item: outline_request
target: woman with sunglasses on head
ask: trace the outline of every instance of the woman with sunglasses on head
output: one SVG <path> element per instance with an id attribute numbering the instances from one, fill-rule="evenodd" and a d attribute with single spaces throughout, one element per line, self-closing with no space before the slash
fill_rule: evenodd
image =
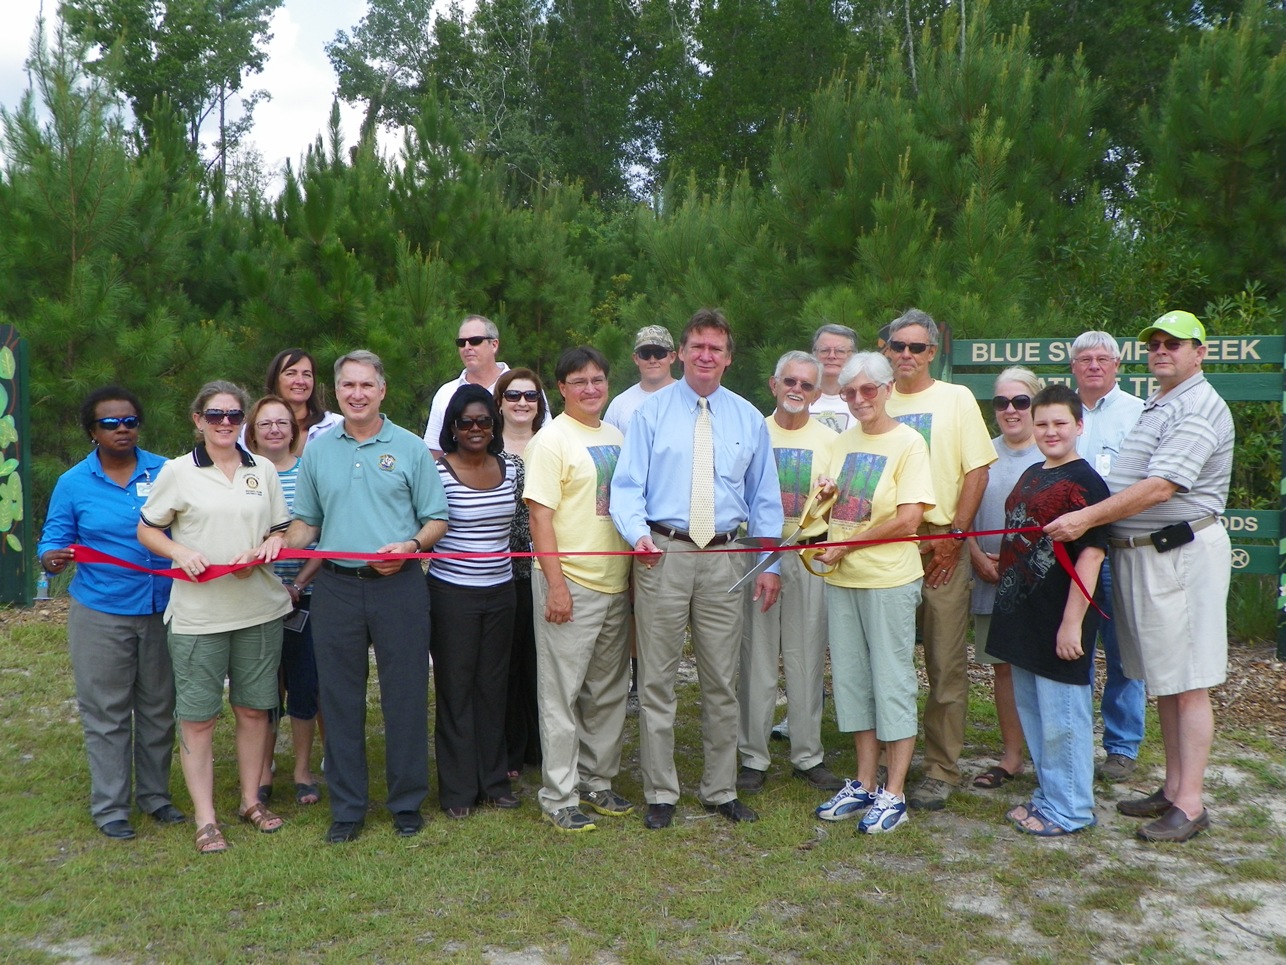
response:
<path id="1" fill-rule="evenodd" d="M 992 440 L 998 459 L 991 465 L 988 483 L 974 520 L 975 531 L 1003 530 L 1005 523 L 1005 501 L 1026 469 L 1045 460 L 1035 442 L 1031 407 L 1033 399 L 1043 387 L 1043 381 L 1027 368 L 1016 366 L 1004 369 L 995 380 L 992 404 L 1000 434 Z M 1002 742 L 1000 761 L 974 778 L 973 787 L 986 790 L 998 788 L 1022 771 L 1024 762 L 1024 739 L 1014 695 L 1010 665 L 986 654 L 986 643 L 999 580 L 998 563 L 1002 536 L 968 537 L 967 542 L 974 574 L 971 603 L 973 616 L 975 660 L 993 666 L 993 695 Z"/>
<path id="2" fill-rule="evenodd" d="M 343 420 L 340 415 L 326 410 L 323 383 L 316 379 L 316 363 L 310 353 L 300 348 L 288 348 L 278 353 L 268 367 L 264 389 L 265 396 L 275 396 L 288 405 L 298 430 L 293 449 L 294 455 L 300 455 L 306 443 Z"/>
<path id="3" fill-rule="evenodd" d="M 504 715 L 516 599 L 509 556 L 451 559 L 433 557 L 426 577 L 430 594 L 432 627 L 430 642 L 436 693 L 435 743 L 440 805 L 449 818 L 466 818 L 480 805 L 510 809 L 520 806 L 507 777 Z M 446 406 L 439 441 L 443 454 L 436 464 L 448 500 L 448 530 L 435 546 L 436 553 L 507 554 L 516 502 L 516 467 L 501 457 L 504 427 L 492 393 L 479 385 L 460 386 Z"/>
<path id="4" fill-rule="evenodd" d="M 536 691 L 536 653 L 531 590 L 531 558 L 516 558 L 512 560 L 516 602 L 505 720 L 508 777 L 511 781 L 518 780 L 525 765 L 539 766 L 541 762 Z M 530 552 L 532 547 L 528 508 L 523 500 L 525 477 L 523 457 L 527 444 L 547 420 L 546 402 L 540 378 L 529 368 L 507 370 L 496 383 L 495 398 L 503 423 L 503 458 L 512 462 L 516 471 L 516 507 L 510 538 L 510 549 L 515 552 Z"/>
<path id="5" fill-rule="evenodd" d="M 290 517 L 275 468 L 269 461 L 246 452 L 236 441 L 249 403 L 244 390 L 228 382 L 216 381 L 205 384 L 192 403 L 192 416 L 199 441 L 192 452 L 169 462 L 142 509 L 137 539 L 154 553 L 169 559 L 188 579 L 176 579 L 165 616 L 176 687 L 176 716 L 180 723 L 182 768 L 195 811 L 197 853 L 220 853 L 229 847 L 219 828 L 214 802 L 213 730 L 221 708 L 225 676 L 235 719 L 241 819 L 264 833 L 276 832 L 283 822 L 258 799 L 259 780 L 264 764 L 270 711 L 278 706 L 277 674 L 282 645 L 282 619 L 293 607 L 289 593 L 268 566 L 255 566 L 205 582 L 191 582 L 213 565 L 251 562 L 266 545 L 277 554 Z"/>
<path id="6" fill-rule="evenodd" d="M 816 561 L 834 568 L 825 577 L 834 699 L 839 730 L 854 733 L 857 776 L 815 811 L 819 818 L 836 821 L 860 816 L 859 833 L 892 832 L 908 819 L 905 786 L 918 728 L 917 683 L 914 662 L 916 609 L 920 601 L 924 573 L 915 542 L 880 542 L 913 536 L 926 510 L 935 504 L 928 448 L 920 433 L 894 419 L 885 409 L 895 380 L 889 360 L 877 352 L 853 354 L 840 373 L 840 395 L 856 422 L 833 442 L 828 477 L 821 480 L 824 495 L 837 495 L 830 513 L 829 541 L 878 541 L 869 545 L 826 547 Z M 887 775 L 882 786 L 876 785 L 880 743 L 886 750 Z"/>
<path id="7" fill-rule="evenodd" d="M 170 598 L 171 580 L 115 566 L 78 566 L 69 588 L 68 642 L 91 779 L 89 810 L 98 829 L 111 839 L 129 839 L 136 836 L 130 821 L 133 804 L 160 823 L 181 823 L 186 817 L 172 804 L 169 784 L 174 732 L 174 685 L 162 616 Z M 71 546 L 77 543 L 148 569 L 164 568 L 165 560 L 153 556 L 136 538 L 138 514 L 167 460 L 137 446 L 144 411 L 136 395 L 122 387 L 108 386 L 91 392 L 81 407 L 81 423 L 94 449 L 59 478 L 52 493 L 37 555 L 45 571 L 60 575 L 75 558 Z"/>
<path id="8" fill-rule="evenodd" d="M 319 714 L 317 670 L 310 619 L 311 583 L 322 563 L 321 558 L 277 560 L 272 569 L 286 588 L 295 609 L 284 623 L 278 691 L 285 691 L 284 712 L 290 718 L 294 765 L 293 776 L 296 804 L 311 805 L 320 802 L 320 793 L 311 769 L 311 753 Z M 293 453 L 301 430 L 286 403 L 280 397 L 269 395 L 258 400 L 251 409 L 246 424 L 247 447 L 252 452 L 269 460 L 276 469 L 288 510 L 292 510 L 301 458 Z M 272 797 L 273 775 L 272 767 L 278 720 L 284 708 L 275 707 L 265 745 L 265 759 L 258 790 L 260 802 L 267 804 Z"/>

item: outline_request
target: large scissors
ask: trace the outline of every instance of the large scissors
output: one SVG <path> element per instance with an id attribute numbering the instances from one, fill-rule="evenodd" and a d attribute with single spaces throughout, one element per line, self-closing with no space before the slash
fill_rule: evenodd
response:
<path id="1" fill-rule="evenodd" d="M 784 538 L 760 537 L 746 537 L 735 540 L 739 545 L 766 550 L 780 549 L 795 545 L 803 532 L 824 519 L 837 499 L 838 491 L 833 491 L 826 499 L 821 499 L 821 486 L 812 489 L 801 514 L 799 524 L 791 534 Z M 728 593 L 734 592 L 748 581 L 754 579 L 774 562 L 781 553 L 766 553 L 742 578 L 729 588 Z M 804 566 L 817 575 L 824 575 L 824 571 L 816 570 L 805 561 Z"/>

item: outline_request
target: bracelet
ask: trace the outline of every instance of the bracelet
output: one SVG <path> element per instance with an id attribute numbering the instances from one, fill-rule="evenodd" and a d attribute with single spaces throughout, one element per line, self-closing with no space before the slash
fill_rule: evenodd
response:
<path id="1" fill-rule="evenodd" d="M 417 553 L 423 553 L 423 548 L 420 542 L 417 537 L 411 537 L 409 541 L 413 542 L 415 544 Z"/>

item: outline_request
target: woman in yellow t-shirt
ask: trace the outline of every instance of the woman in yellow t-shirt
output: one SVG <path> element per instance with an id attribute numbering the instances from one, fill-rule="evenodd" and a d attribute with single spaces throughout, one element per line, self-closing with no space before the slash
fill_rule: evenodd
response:
<path id="1" fill-rule="evenodd" d="M 854 733 L 858 776 L 817 809 L 817 816 L 832 821 L 863 815 L 858 830 L 867 834 L 892 831 L 907 819 L 904 785 L 917 733 L 917 685 L 913 660 L 916 607 L 919 603 L 923 572 L 915 541 L 827 547 L 816 560 L 834 567 L 826 578 L 832 677 L 839 729 Z M 912 536 L 934 501 L 927 444 L 918 432 L 888 416 L 886 408 L 894 377 L 889 361 L 877 353 L 854 354 L 840 374 L 841 395 L 856 423 L 833 441 L 828 476 L 822 480 L 825 495 L 838 494 L 830 516 L 829 541 L 890 540 Z M 888 775 L 884 787 L 875 786 L 880 742 L 887 746 Z"/>

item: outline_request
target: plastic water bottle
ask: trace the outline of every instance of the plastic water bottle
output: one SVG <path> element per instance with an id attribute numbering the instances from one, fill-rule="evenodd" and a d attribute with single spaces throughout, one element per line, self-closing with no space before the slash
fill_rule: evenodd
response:
<path id="1" fill-rule="evenodd" d="M 50 585 L 48 573 L 41 567 L 38 574 L 35 599 L 37 601 L 46 601 L 51 599 L 50 594 Z"/>

